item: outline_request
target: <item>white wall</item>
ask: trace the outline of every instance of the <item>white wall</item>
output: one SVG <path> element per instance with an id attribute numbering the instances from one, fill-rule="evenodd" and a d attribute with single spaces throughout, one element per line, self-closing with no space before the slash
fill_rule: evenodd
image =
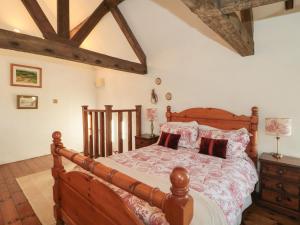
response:
<path id="1" fill-rule="evenodd" d="M 78 150 L 82 150 L 82 130 L 81 105 L 87 104 L 95 107 L 96 100 L 95 79 L 96 72 L 92 67 L 50 58 L 23 53 L 19 53 L 5 50 L 0 50 L 0 164 L 35 157 L 42 155 L 50 154 L 51 133 L 56 130 L 63 132 L 63 141 L 66 146 Z M 28 88 L 10 86 L 10 63 L 20 64 L 41 67 L 43 71 L 43 88 Z M 26 110 L 16 109 L 16 95 L 37 95 L 39 98 L 39 109 L 35 110 Z M 52 104 L 52 99 L 58 99 L 58 104 Z"/>
<path id="2" fill-rule="evenodd" d="M 280 147 L 283 153 L 295 156 L 300 156 L 300 107 L 298 100 L 300 93 L 300 29 L 300 13 L 256 21 L 255 26 L 255 55 L 244 58 L 227 48 L 225 44 L 196 17 L 186 10 L 180 1 L 151 1 L 129 0 L 121 4 L 121 10 L 135 33 L 148 58 L 149 74 L 145 76 L 134 75 L 126 73 L 103 69 L 98 70 L 98 76 L 105 78 L 106 86 L 97 90 L 99 107 L 105 104 L 112 104 L 121 107 L 131 107 L 137 104 L 143 104 L 144 109 L 150 106 L 150 89 L 155 88 L 159 95 L 159 103 L 156 107 L 160 109 L 160 122 L 164 121 L 165 106 L 171 105 L 175 111 L 191 107 L 217 107 L 229 110 L 237 114 L 250 114 L 251 106 L 258 106 L 260 110 L 259 145 L 259 152 L 275 151 L 275 139 L 264 134 L 264 117 L 289 117 L 293 119 L 293 136 L 282 139 Z M 136 60 L 129 47 L 124 49 L 124 39 L 114 21 L 109 17 L 105 17 L 100 25 L 102 30 L 101 43 L 101 49 L 105 47 L 115 54 L 129 59 Z M 169 91 L 173 94 L 173 101 L 167 102 L 164 98 L 164 94 Z M 154 84 L 154 77 L 162 77 L 162 85 L 158 86 Z M 120 44 L 116 41 L 111 45 L 111 34 L 120 39 Z M 149 124 L 144 121 L 144 132 L 148 131 Z"/>

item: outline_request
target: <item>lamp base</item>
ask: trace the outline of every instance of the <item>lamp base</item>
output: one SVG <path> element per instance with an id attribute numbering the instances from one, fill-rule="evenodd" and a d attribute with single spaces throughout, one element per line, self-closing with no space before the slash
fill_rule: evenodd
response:
<path id="1" fill-rule="evenodd" d="M 277 159 L 279 160 L 279 159 L 283 158 L 283 155 L 278 153 L 272 153 L 272 156 Z"/>

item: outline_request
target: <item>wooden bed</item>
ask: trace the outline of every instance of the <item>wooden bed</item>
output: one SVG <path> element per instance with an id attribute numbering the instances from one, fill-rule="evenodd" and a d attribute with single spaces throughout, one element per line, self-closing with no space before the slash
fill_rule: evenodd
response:
<path id="1" fill-rule="evenodd" d="M 142 225 L 142 223 L 132 211 L 128 208 L 120 197 L 108 187 L 91 176 L 81 172 L 76 171 L 66 172 L 62 163 L 62 157 L 66 158 L 98 177 L 142 199 L 152 205 L 162 209 L 170 225 L 189 225 L 193 216 L 193 200 L 189 193 L 189 176 L 185 169 L 180 167 L 174 168 L 170 175 L 170 179 L 172 184 L 171 193 L 164 193 L 154 187 L 151 187 L 120 172 L 105 166 L 88 157 L 68 149 L 63 146 L 60 132 L 53 132 L 53 143 L 51 146 L 51 150 L 54 160 L 54 165 L 52 169 L 52 174 L 55 180 L 53 188 L 54 204 L 54 213 L 58 225 L 66 224 L 72 225 Z M 197 121 L 202 124 L 212 126 L 223 129 L 237 129 L 245 127 L 252 134 L 250 143 L 247 152 L 250 158 L 256 163 L 257 153 L 257 140 L 258 108 L 253 106 L 251 116 L 238 116 L 224 110 L 211 108 L 198 108 L 188 109 L 178 113 L 172 113 L 169 106 L 166 113 L 167 121 Z"/>

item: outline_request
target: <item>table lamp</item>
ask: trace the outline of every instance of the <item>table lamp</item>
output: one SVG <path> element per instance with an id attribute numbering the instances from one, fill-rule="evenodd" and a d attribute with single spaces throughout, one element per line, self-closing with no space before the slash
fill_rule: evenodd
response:
<path id="1" fill-rule="evenodd" d="M 277 159 L 281 159 L 283 156 L 283 155 L 279 153 L 279 141 L 280 137 L 289 136 L 293 135 L 292 134 L 292 120 L 288 118 L 266 118 L 265 123 L 265 130 L 266 134 L 271 136 L 275 136 L 277 141 L 277 149 L 276 153 L 273 153 L 272 156 Z"/>
<path id="2" fill-rule="evenodd" d="M 151 122 L 151 137 L 154 137 L 154 126 L 153 121 L 156 120 L 157 116 L 157 109 L 153 108 L 148 108 L 147 110 L 146 108 L 147 114 L 147 120 Z"/>

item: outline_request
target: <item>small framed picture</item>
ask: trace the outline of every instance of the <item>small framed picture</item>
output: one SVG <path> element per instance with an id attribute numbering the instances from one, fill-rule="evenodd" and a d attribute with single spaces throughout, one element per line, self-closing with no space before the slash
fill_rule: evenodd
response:
<path id="1" fill-rule="evenodd" d="M 30 87 L 41 88 L 42 86 L 42 69 L 37 67 L 26 66 L 22 65 L 15 64 L 11 64 L 11 85 L 13 86 Z"/>
<path id="2" fill-rule="evenodd" d="M 17 95 L 17 108 L 20 109 L 38 109 L 38 96 L 19 95 Z"/>

